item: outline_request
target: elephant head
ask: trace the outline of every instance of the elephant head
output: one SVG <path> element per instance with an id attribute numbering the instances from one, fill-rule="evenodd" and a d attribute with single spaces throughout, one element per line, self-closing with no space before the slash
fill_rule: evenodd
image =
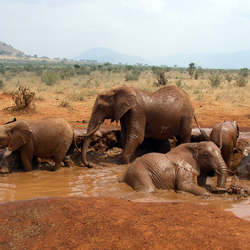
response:
<path id="1" fill-rule="evenodd" d="M 88 162 L 86 158 L 86 153 L 93 136 L 93 135 L 98 129 L 103 122 L 107 119 L 111 119 L 111 122 L 115 121 L 118 122 L 125 113 L 130 109 L 136 105 L 137 101 L 137 97 L 135 92 L 132 88 L 125 86 L 118 86 L 106 91 L 101 92 L 97 97 L 93 107 L 87 130 L 87 134 L 84 135 L 85 139 L 82 149 L 82 160 L 83 164 L 89 167 L 93 167 L 94 165 Z"/>
<path id="2" fill-rule="evenodd" d="M 207 142 L 193 143 L 189 143 L 178 146 L 179 151 L 175 152 L 175 150 L 170 151 L 167 155 L 171 162 L 177 165 L 198 176 L 206 176 L 202 183 L 205 184 L 206 179 L 207 175 L 205 174 L 211 171 L 215 171 L 218 174 L 217 187 L 224 188 L 226 183 L 227 175 L 227 167 L 221 155 L 220 149 L 211 141 Z M 180 148 L 184 148 L 181 151 Z"/>
<path id="3" fill-rule="evenodd" d="M 2 149 L 8 147 L 8 150 L 11 151 L 17 150 L 19 148 L 24 144 L 28 142 L 30 139 L 32 131 L 30 126 L 27 121 L 23 120 L 18 121 L 14 120 L 12 122 L 8 122 L 5 124 L 0 126 L 0 149 Z"/>

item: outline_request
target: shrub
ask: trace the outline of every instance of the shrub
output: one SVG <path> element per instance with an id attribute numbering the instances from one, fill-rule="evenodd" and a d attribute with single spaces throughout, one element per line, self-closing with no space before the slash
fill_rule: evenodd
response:
<path id="1" fill-rule="evenodd" d="M 59 104 L 58 106 L 61 107 L 65 107 L 63 108 L 70 107 L 70 102 L 67 100 L 62 100 Z"/>
<path id="2" fill-rule="evenodd" d="M 214 87 L 218 87 L 222 82 L 222 75 L 221 77 L 220 73 L 211 73 L 209 77 L 208 78 L 208 82 L 210 85 L 210 86 Z"/>
<path id="3" fill-rule="evenodd" d="M 139 69 L 135 67 L 133 67 L 126 73 L 125 77 L 125 81 L 131 81 L 129 80 L 136 81 L 139 79 L 140 73 L 141 73 Z M 128 64 L 127 66 L 129 66 Z"/>
<path id="4" fill-rule="evenodd" d="M 183 80 L 179 79 L 175 82 L 178 87 L 181 87 L 182 85 L 182 81 Z"/>
<path id="5" fill-rule="evenodd" d="M 137 81 L 139 79 L 139 75 L 135 75 L 131 73 L 127 72 L 125 76 L 125 81 Z"/>
<path id="6" fill-rule="evenodd" d="M 248 78 L 249 72 L 250 71 L 246 68 L 242 68 L 238 73 L 238 75 L 239 76 L 235 77 L 236 85 L 239 87 L 245 87 L 248 81 L 247 76 Z"/>
<path id="7" fill-rule="evenodd" d="M 35 95 L 35 93 L 30 91 L 30 89 L 25 87 L 19 86 L 19 89 L 17 93 L 12 93 L 12 97 L 14 102 L 15 102 L 14 110 L 19 110 L 17 111 L 23 110 L 27 110 L 27 112 L 30 108 L 31 103 Z"/>
<path id="8" fill-rule="evenodd" d="M 58 75 L 55 72 L 51 71 L 46 71 L 46 73 L 45 71 L 41 77 L 41 79 L 44 83 L 45 82 L 46 85 L 52 86 L 56 83 L 58 79 Z"/>
<path id="9" fill-rule="evenodd" d="M 167 85 L 168 81 L 167 77 L 165 76 L 165 72 L 163 70 L 159 69 L 156 71 L 157 78 L 156 76 L 156 78 L 158 82 L 154 84 L 157 86 L 162 86 Z"/>
<path id="10" fill-rule="evenodd" d="M 239 87 L 245 87 L 248 81 L 248 79 L 242 75 L 237 76 L 239 77 L 235 77 L 236 85 Z"/>
<path id="11" fill-rule="evenodd" d="M 226 81 L 230 83 L 232 81 L 233 77 L 232 75 L 226 74 L 224 77 Z"/>
<path id="12" fill-rule="evenodd" d="M 3 80 L 0 80 L 0 88 L 3 88 L 4 86 Z"/>
<path id="13" fill-rule="evenodd" d="M 239 75 L 243 76 L 244 77 L 248 77 L 249 73 L 249 72 L 248 68 L 242 68 L 239 73 Z"/>

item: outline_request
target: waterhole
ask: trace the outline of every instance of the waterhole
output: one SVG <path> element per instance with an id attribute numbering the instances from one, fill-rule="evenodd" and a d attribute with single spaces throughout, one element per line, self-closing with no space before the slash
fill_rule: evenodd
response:
<path id="1" fill-rule="evenodd" d="M 140 202 L 192 202 L 231 212 L 237 216 L 246 220 L 250 220 L 250 203 L 249 196 L 240 195 L 236 193 L 232 194 L 214 194 L 209 198 L 205 199 L 188 193 L 165 190 L 158 190 L 157 193 L 149 194 L 135 193 L 132 188 L 124 183 L 117 182 L 126 169 L 128 165 L 120 165 L 120 156 L 121 150 L 117 149 L 108 150 L 105 154 L 102 152 L 88 152 L 88 161 L 100 163 L 103 167 L 91 169 L 84 167 L 81 162 L 79 153 L 74 154 L 72 158 L 75 164 L 72 168 L 63 167 L 58 171 L 55 172 L 42 170 L 36 170 L 29 172 L 24 172 L 20 171 L 14 172 L 6 176 L 0 176 L 0 202 L 14 201 L 30 199 L 40 197 L 96 197 L 100 196 L 105 197 L 113 197 Z M 250 183 L 249 179 L 240 179 L 234 175 L 227 178 L 227 188 L 231 185 L 241 186 L 250 189 Z M 207 185 L 216 186 L 217 177 L 209 177 L 207 181 Z"/>

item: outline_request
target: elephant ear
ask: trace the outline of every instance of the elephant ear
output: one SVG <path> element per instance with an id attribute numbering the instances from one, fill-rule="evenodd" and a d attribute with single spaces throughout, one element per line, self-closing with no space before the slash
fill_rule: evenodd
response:
<path id="1" fill-rule="evenodd" d="M 125 113 L 130 109 L 134 107 L 137 103 L 137 98 L 136 93 L 132 88 L 125 86 L 120 86 L 118 87 L 113 89 L 113 90 L 115 93 L 115 100 L 114 113 L 116 122 L 118 122 Z"/>
<path id="2" fill-rule="evenodd" d="M 236 140 L 238 139 L 240 130 L 238 125 L 235 119 L 234 121 L 233 119 L 232 124 L 237 131 Z"/>
<path id="3" fill-rule="evenodd" d="M 19 120 L 21 121 L 17 121 L 11 124 L 10 129 L 8 132 L 10 136 L 9 144 L 8 145 L 8 149 L 11 151 L 17 150 L 21 146 L 29 141 L 32 133 L 32 130 L 28 122 L 24 120 Z"/>
<path id="4" fill-rule="evenodd" d="M 169 159 L 171 163 L 179 167 L 196 175 L 197 176 L 199 176 L 201 172 L 200 173 L 200 169 L 195 159 L 196 158 L 196 154 L 198 154 L 194 148 L 192 152 L 190 151 L 184 152 L 186 151 L 178 152 L 174 152 L 174 150 L 171 151 L 166 154 L 167 158 Z M 197 150 L 198 152 L 198 149 Z"/>

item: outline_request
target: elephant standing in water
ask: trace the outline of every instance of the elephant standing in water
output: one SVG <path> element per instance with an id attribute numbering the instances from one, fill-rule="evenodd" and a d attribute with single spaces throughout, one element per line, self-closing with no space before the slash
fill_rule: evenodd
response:
<path id="1" fill-rule="evenodd" d="M 234 119 L 232 122 L 228 121 L 225 121 L 216 125 L 215 126 L 212 130 L 210 138 L 211 142 L 212 141 L 221 149 L 221 153 L 224 160 L 229 170 L 230 170 L 230 160 L 236 145 L 237 140 L 239 136 L 239 128 L 236 121 Z"/>
<path id="2" fill-rule="evenodd" d="M 32 160 L 33 156 L 43 158 L 53 158 L 55 162 L 54 170 L 59 170 L 62 162 L 67 166 L 72 165 L 72 161 L 66 158 L 67 153 L 74 141 L 74 133 L 73 129 L 68 122 L 61 118 L 55 116 L 52 116 L 41 119 L 36 119 L 27 121 L 25 120 L 14 120 L 5 124 L 0 126 L 0 149 L 8 147 L 8 150 L 13 152 L 2 159 L 0 163 L 1 168 L 0 173 L 9 173 L 8 164 L 9 162 L 19 160 L 20 157 L 25 170 L 30 172 L 32 169 Z"/>
<path id="3" fill-rule="evenodd" d="M 166 86 L 153 93 L 127 86 L 117 86 L 99 94 L 94 104 L 85 139 L 82 149 L 82 158 L 83 164 L 89 167 L 96 166 L 86 160 L 86 153 L 93 136 L 105 119 L 110 119 L 117 122 L 120 120 L 121 128 L 121 138 L 123 150 L 122 157 L 122 163 L 129 163 L 134 152 L 139 145 L 143 142 L 144 138 L 149 137 L 156 139 L 169 139 L 174 136 L 178 136 L 182 144 L 190 141 L 193 121 L 194 117 L 199 127 L 199 125 L 194 115 L 194 107 L 187 93 L 180 88 L 173 86 Z"/>
<path id="4" fill-rule="evenodd" d="M 206 183 L 207 173 L 211 171 L 216 171 L 218 175 L 217 186 L 219 190 L 223 190 L 225 187 L 227 175 L 227 168 L 219 149 L 213 142 L 207 141 L 196 143 L 185 143 L 178 146 L 166 154 L 156 153 L 148 153 L 138 158 L 130 165 L 121 178 L 119 182 L 124 182 L 131 186 L 135 191 L 150 192 L 155 192 L 155 189 L 179 190 L 191 193 L 197 195 L 206 195 L 207 191 L 203 187 Z"/>

